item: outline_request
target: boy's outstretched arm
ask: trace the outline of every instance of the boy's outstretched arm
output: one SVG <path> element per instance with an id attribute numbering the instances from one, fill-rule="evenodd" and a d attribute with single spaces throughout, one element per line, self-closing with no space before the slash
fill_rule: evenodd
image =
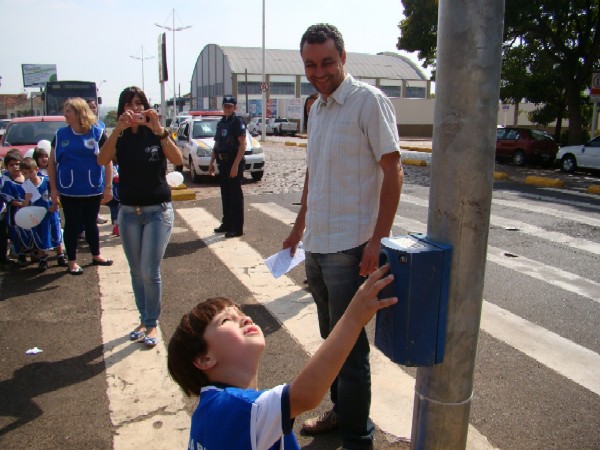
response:
<path id="1" fill-rule="evenodd" d="M 388 266 L 384 265 L 373 273 L 369 277 L 358 290 L 345 312 L 333 329 L 328 337 L 290 385 L 290 408 L 291 418 L 296 417 L 303 412 L 315 408 L 322 400 L 356 342 L 361 331 L 371 319 L 378 310 L 393 305 L 398 301 L 395 297 L 378 300 L 377 296 L 381 289 L 393 281 L 393 274 L 383 275 L 389 270 Z"/>

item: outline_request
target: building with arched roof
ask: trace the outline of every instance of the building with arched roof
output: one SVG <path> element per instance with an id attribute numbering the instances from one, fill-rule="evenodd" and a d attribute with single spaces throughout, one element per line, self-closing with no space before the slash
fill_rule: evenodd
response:
<path id="1" fill-rule="evenodd" d="M 191 110 L 219 109 L 223 95 L 232 94 L 238 99 L 238 112 L 243 115 L 253 116 L 262 115 L 262 89 L 266 87 L 267 105 L 267 117 L 285 117 L 301 120 L 304 100 L 315 91 L 304 75 L 304 66 L 298 50 L 265 49 L 265 73 L 266 83 L 263 83 L 262 68 L 262 48 L 220 46 L 216 44 L 207 44 L 197 58 L 191 80 Z M 428 98 L 431 90 L 431 82 L 414 62 L 403 56 L 393 53 L 382 53 L 374 55 L 347 52 L 345 69 L 355 78 L 378 87 L 391 98 Z"/>

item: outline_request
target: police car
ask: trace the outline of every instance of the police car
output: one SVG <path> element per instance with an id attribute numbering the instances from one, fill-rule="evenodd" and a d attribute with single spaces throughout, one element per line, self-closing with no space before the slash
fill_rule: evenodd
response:
<path id="1" fill-rule="evenodd" d="M 184 165 L 190 169 L 192 181 L 199 182 L 201 176 L 209 176 L 209 164 L 214 143 L 214 138 L 217 125 L 222 116 L 222 111 L 203 111 L 201 112 L 191 112 L 192 117 L 184 121 L 177 130 L 176 143 L 182 152 Z M 259 141 L 246 132 L 245 172 L 249 173 L 254 181 L 259 181 L 263 178 L 265 159 L 263 151 Z M 177 170 L 182 171 L 183 166 L 177 166 Z M 218 173 L 218 167 L 215 163 L 215 173 Z"/>

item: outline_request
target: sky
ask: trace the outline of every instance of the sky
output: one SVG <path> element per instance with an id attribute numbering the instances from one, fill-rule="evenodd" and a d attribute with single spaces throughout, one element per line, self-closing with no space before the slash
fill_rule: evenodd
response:
<path id="1" fill-rule="evenodd" d="M 169 81 L 164 84 L 167 99 L 173 96 L 173 32 L 159 28 L 155 23 L 172 28 L 191 27 L 175 33 L 175 78 L 178 94 L 188 94 L 194 64 L 203 48 L 210 43 L 225 46 L 262 47 L 262 18 L 263 0 L 94 0 L 0 0 L 2 23 L 0 30 L 0 94 L 15 94 L 39 89 L 23 88 L 21 64 L 56 64 L 58 79 L 96 81 L 104 106 L 116 106 L 121 89 L 131 85 L 143 86 L 151 104 L 160 102 L 160 85 L 158 79 L 158 36 L 166 31 Z M 344 38 L 347 51 L 372 54 L 384 51 L 402 53 L 420 65 L 415 55 L 397 51 L 396 45 L 399 34 L 398 25 L 402 18 L 401 0 L 265 0 L 265 48 L 270 49 L 298 49 L 302 34 L 312 23 L 327 22 L 337 26 Z"/>

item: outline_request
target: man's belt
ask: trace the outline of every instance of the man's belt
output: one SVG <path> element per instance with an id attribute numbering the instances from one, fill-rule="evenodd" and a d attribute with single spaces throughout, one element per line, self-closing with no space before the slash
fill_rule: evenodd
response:
<path id="1" fill-rule="evenodd" d="M 226 162 L 231 160 L 232 159 L 230 154 L 228 153 L 220 153 L 220 152 L 216 155 L 218 160 Z"/>

